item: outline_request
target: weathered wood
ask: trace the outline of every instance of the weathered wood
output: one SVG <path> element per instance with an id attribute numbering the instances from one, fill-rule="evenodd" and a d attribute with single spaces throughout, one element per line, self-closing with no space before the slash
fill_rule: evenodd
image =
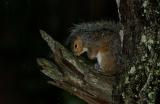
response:
<path id="1" fill-rule="evenodd" d="M 112 98 L 112 94 L 113 86 L 115 78 L 114 76 L 105 76 L 100 73 L 94 71 L 94 65 L 85 62 L 76 57 L 69 51 L 63 46 L 59 43 L 50 37 L 47 33 L 42 30 L 40 30 L 42 37 L 48 44 L 51 50 L 53 55 L 52 56 L 53 60 L 42 59 L 40 58 L 37 60 L 39 65 L 43 68 L 42 69 L 41 71 L 46 75 L 52 79 L 52 81 L 48 82 L 71 93 L 79 97 L 90 104 L 109 104 L 113 103 Z"/>

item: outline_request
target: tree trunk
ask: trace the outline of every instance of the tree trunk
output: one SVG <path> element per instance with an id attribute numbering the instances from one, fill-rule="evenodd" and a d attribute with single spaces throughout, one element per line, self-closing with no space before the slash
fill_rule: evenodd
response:
<path id="1" fill-rule="evenodd" d="M 66 90 L 79 97 L 90 104 L 123 104 L 121 103 L 130 104 L 134 104 L 138 103 L 143 104 L 149 103 L 154 104 L 156 97 L 156 92 L 160 81 L 158 78 L 160 74 L 160 58 L 159 54 L 160 50 L 160 20 L 159 16 L 160 6 L 160 1 L 152 0 L 116 0 L 119 8 L 119 15 L 120 21 L 122 25 L 122 29 L 120 33 L 121 37 L 123 40 L 123 55 L 124 65 L 123 69 L 121 69 L 124 73 L 119 77 L 118 84 L 114 82 L 116 82 L 116 77 L 104 76 L 99 73 L 95 72 L 92 64 L 90 64 L 79 58 L 74 57 L 71 52 L 70 52 L 59 43 L 53 39 L 45 32 L 41 30 L 40 32 L 43 38 L 48 44 L 53 54 L 52 57 L 53 60 L 41 59 L 40 57 L 38 60 L 38 64 L 43 68 L 42 72 L 46 75 L 52 79 L 49 83 Z M 120 99 L 121 95 L 124 98 Z"/>
<path id="2" fill-rule="evenodd" d="M 123 57 L 125 61 L 125 73 L 122 79 L 121 79 L 122 93 L 123 99 L 125 104 L 155 104 L 156 94 L 160 80 L 157 78 L 160 77 L 160 53 L 159 55 L 160 49 L 160 1 L 158 0 L 121 0 L 119 9 L 121 18 L 121 22 L 123 25 L 124 40 L 123 41 Z"/>

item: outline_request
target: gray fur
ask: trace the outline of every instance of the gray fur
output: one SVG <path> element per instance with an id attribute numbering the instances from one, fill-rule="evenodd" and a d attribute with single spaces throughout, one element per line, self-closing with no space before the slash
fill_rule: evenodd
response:
<path id="1" fill-rule="evenodd" d="M 96 46 L 97 45 L 98 47 L 99 43 L 103 40 L 102 39 L 106 40 L 107 43 L 109 43 L 109 45 L 112 50 L 113 55 L 117 57 L 119 57 L 121 52 L 121 43 L 119 33 L 120 29 L 120 25 L 114 22 L 108 21 L 102 21 L 98 22 L 88 23 L 83 23 L 75 25 L 75 26 L 72 30 L 67 43 L 69 43 L 73 42 L 76 36 L 80 36 L 80 38 L 84 41 L 85 41 L 84 43 Z"/>

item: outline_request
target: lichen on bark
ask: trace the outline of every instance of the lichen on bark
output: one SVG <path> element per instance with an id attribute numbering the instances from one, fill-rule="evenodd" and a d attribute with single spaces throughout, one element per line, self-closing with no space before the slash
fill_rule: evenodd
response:
<path id="1" fill-rule="evenodd" d="M 160 10 L 160 6 L 159 8 L 160 1 L 152 0 L 154 1 L 148 0 L 141 0 L 133 1 L 121 0 L 121 5 L 122 3 L 127 4 L 121 6 L 121 10 L 123 10 L 122 8 L 130 8 L 128 9 L 132 11 L 120 11 L 122 16 L 122 23 L 124 26 L 124 39 L 125 43 L 129 42 L 129 44 L 124 44 L 125 46 L 124 47 L 128 49 L 129 47 L 128 53 L 123 53 L 126 55 L 125 60 L 125 70 L 126 72 L 124 76 L 124 82 L 123 80 L 124 85 L 122 85 L 124 88 L 122 92 L 123 99 L 125 104 L 155 104 L 155 101 L 158 88 L 160 84 L 160 64 L 159 66 L 160 60 L 160 41 L 159 43 L 160 37 L 160 16 L 159 12 Z M 131 25 L 128 21 L 132 22 Z M 128 16 L 123 16 L 126 14 Z M 137 27 L 141 27 L 139 28 L 137 30 Z M 130 17 L 131 18 L 126 18 L 126 17 Z"/>

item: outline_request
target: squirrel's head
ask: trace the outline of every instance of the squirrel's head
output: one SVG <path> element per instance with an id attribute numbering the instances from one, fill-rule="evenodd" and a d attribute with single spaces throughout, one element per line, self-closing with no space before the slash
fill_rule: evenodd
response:
<path id="1" fill-rule="evenodd" d="M 84 46 L 83 42 L 80 36 L 74 36 L 72 37 L 71 37 L 69 41 L 69 45 L 71 48 L 71 49 L 75 56 L 79 56 L 86 51 L 87 51 Z"/>
<path id="2" fill-rule="evenodd" d="M 79 36 L 78 36 L 74 37 L 74 38 L 71 43 L 71 48 L 74 54 L 74 55 L 79 56 L 83 53 L 84 53 L 84 48 L 82 40 Z"/>

